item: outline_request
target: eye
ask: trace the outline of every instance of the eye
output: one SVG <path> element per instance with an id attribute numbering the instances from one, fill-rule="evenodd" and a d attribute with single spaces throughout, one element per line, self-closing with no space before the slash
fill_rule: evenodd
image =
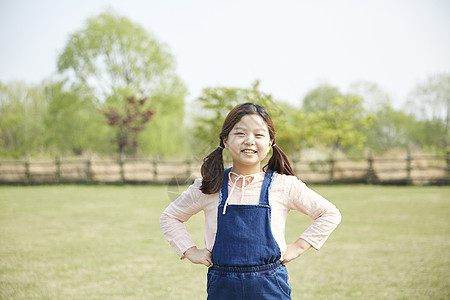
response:
<path id="1" fill-rule="evenodd" d="M 242 136 L 245 134 L 242 132 L 236 132 L 235 135 Z"/>
<path id="2" fill-rule="evenodd" d="M 265 137 L 265 135 L 263 134 L 257 134 L 254 136 L 259 137 Z"/>

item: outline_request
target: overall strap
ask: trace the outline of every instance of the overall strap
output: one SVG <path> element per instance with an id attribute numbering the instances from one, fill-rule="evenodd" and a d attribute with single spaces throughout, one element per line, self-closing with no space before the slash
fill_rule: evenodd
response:
<path id="1" fill-rule="evenodd" d="M 274 177 L 276 173 L 276 171 L 268 170 L 265 175 L 262 186 L 261 190 L 260 195 L 259 205 L 269 205 L 269 193 L 273 180 Z"/>
<path id="2" fill-rule="evenodd" d="M 224 179 L 223 184 L 220 190 L 219 191 L 219 206 L 222 205 L 224 205 L 226 200 L 228 196 L 228 188 L 229 174 L 231 170 L 231 166 L 230 168 L 225 168 L 224 173 Z"/>
<path id="3" fill-rule="evenodd" d="M 268 170 L 265 175 L 264 178 L 260 194 L 259 205 L 269 205 L 269 193 L 276 171 Z M 225 205 L 225 202 L 228 196 L 228 188 L 229 174 L 231 170 L 231 168 L 226 168 L 224 174 L 224 179 L 223 184 L 219 192 L 219 206 L 221 205 Z"/>

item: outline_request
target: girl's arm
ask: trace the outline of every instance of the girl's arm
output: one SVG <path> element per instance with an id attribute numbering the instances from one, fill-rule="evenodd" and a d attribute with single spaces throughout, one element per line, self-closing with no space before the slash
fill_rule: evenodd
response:
<path id="1" fill-rule="evenodd" d="M 165 209 L 160 218 L 160 225 L 164 236 L 175 252 L 181 259 L 185 258 L 185 252 L 189 249 L 196 246 L 194 242 L 190 237 L 183 222 L 188 221 L 190 217 L 202 210 L 202 193 L 199 189 L 201 183 L 201 179 L 197 179 L 193 184 Z"/>
<path id="2" fill-rule="evenodd" d="M 311 217 L 314 221 L 300 236 L 301 241 L 297 240 L 290 248 L 295 249 L 294 254 L 303 253 L 305 248 L 305 247 L 309 248 L 305 243 L 318 250 L 320 249 L 331 234 L 341 221 L 341 215 L 338 209 L 330 202 L 309 188 L 301 181 L 296 178 L 289 178 L 294 181 L 290 185 L 289 195 L 290 201 L 290 209 L 294 209 L 306 214 Z"/>
<path id="3" fill-rule="evenodd" d="M 282 264 L 285 265 L 291 261 L 299 257 L 300 256 L 309 249 L 311 248 L 311 245 L 307 242 L 301 238 L 298 238 L 294 243 L 290 244 L 288 244 L 285 252 L 283 255 L 282 260 Z"/>

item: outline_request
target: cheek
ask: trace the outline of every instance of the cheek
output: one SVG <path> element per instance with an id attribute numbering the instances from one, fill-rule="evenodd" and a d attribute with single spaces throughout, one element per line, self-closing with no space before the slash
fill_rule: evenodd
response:
<path id="1" fill-rule="evenodd" d="M 228 137 L 225 143 L 228 145 L 229 145 L 233 144 L 234 140 L 234 138 L 233 137 L 229 137 L 229 139 Z"/>
<path id="2" fill-rule="evenodd" d="M 228 150 L 233 150 L 229 148 L 234 148 L 238 147 L 236 146 L 238 142 L 236 139 L 236 137 L 230 137 L 230 139 L 229 137 L 225 143 L 225 145 Z"/>
<path id="3" fill-rule="evenodd" d="M 261 141 L 260 146 L 262 148 L 266 151 L 264 152 L 268 152 L 270 149 L 270 140 L 264 140 L 266 141 Z"/>

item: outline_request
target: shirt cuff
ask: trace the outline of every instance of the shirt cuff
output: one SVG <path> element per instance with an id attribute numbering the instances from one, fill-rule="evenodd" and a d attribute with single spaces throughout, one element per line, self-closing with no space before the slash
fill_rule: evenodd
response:
<path id="1" fill-rule="evenodd" d="M 321 247 L 323 244 L 324 243 L 320 243 L 320 244 L 316 242 L 308 237 L 304 235 L 301 235 L 300 238 L 304 240 L 311 245 L 312 248 L 318 251 Z"/>
<path id="2" fill-rule="evenodd" d="M 185 253 L 189 248 L 197 246 L 196 245 L 192 240 L 190 241 L 186 241 L 172 246 L 176 253 L 180 258 L 180 259 L 184 259 L 185 257 Z"/>

